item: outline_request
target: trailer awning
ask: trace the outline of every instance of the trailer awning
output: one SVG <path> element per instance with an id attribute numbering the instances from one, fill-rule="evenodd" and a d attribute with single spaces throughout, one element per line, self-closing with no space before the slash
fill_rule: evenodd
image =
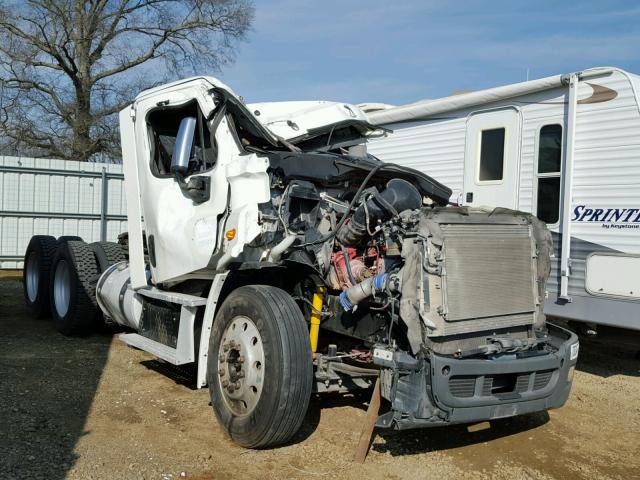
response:
<path id="1" fill-rule="evenodd" d="M 452 96 L 434 100 L 425 100 L 405 105 L 378 110 L 367 114 L 370 122 L 375 125 L 385 125 L 397 123 L 424 120 L 432 116 L 443 113 L 491 103 L 523 95 L 568 85 L 570 74 L 552 76 L 539 79 Z M 613 69 L 607 67 L 589 69 L 580 73 L 580 78 L 607 73 Z"/>

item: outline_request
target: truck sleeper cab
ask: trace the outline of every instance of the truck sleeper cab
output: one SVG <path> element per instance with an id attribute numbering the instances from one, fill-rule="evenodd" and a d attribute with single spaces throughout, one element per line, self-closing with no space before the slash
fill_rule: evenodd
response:
<path id="1" fill-rule="evenodd" d="M 378 377 L 387 410 L 376 420 L 379 427 L 402 429 L 493 419 L 559 407 L 567 401 L 579 343 L 572 333 L 546 323 L 542 309 L 552 247 L 550 235 L 544 224 L 529 214 L 503 209 L 489 211 L 448 206 L 451 190 L 426 175 L 407 168 L 381 162 L 356 147 L 368 136 L 380 133 L 355 106 L 327 103 L 263 104 L 250 110 L 227 87 L 213 78 L 198 77 L 143 92 L 120 116 L 129 229 L 121 244 L 88 244 L 75 240 L 40 249 L 41 238 L 28 247 L 25 265 L 47 279 L 49 297 L 39 299 L 64 334 L 87 333 L 100 317 L 135 330 L 120 336 L 123 341 L 176 365 L 196 363 L 198 388 L 208 385 L 215 415 L 234 441 L 248 448 L 262 448 L 289 442 L 300 427 L 312 392 L 344 391 L 371 387 Z M 295 134 L 267 127 L 284 121 Z"/>

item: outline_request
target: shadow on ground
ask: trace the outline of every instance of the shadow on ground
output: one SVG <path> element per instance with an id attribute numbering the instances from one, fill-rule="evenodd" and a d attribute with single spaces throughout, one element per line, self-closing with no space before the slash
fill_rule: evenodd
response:
<path id="1" fill-rule="evenodd" d="M 374 443 L 371 448 L 375 451 L 384 453 L 388 452 L 392 455 L 409 455 L 435 451 L 443 451 L 486 442 L 514 435 L 543 426 L 550 420 L 547 412 L 537 412 L 539 413 L 504 419 L 490 421 L 490 427 L 476 432 L 469 432 L 466 425 L 458 425 L 406 431 L 377 430 L 377 434 L 384 439 L 384 443 Z"/>
<path id="2" fill-rule="evenodd" d="M 577 334 L 580 342 L 580 350 L 577 365 L 577 370 L 605 378 L 617 375 L 640 377 L 640 331 L 603 326 L 599 326 L 573 321 L 565 321 L 561 319 L 549 317 L 550 321 Z M 586 333 L 594 330 L 598 333 L 594 336 Z"/>
<path id="3" fill-rule="evenodd" d="M 145 360 L 140 363 L 145 367 L 172 380 L 177 384 L 188 388 L 192 390 L 197 390 L 197 366 L 194 364 L 183 365 L 177 366 L 161 360 Z"/>
<path id="4" fill-rule="evenodd" d="M 50 319 L 35 320 L 29 317 L 24 306 L 21 278 L 0 278 L 0 462 L 2 466 L 2 478 L 47 479 L 55 480 L 64 478 L 77 459 L 74 448 L 79 438 L 85 434 L 84 427 L 108 354 L 112 337 L 108 332 L 84 338 L 71 338 L 60 335 L 54 328 Z"/>
<path id="5" fill-rule="evenodd" d="M 334 393 L 312 394 L 305 418 L 299 430 L 289 444 L 294 444 L 302 442 L 312 435 L 317 428 L 320 422 L 322 410 L 331 408 L 348 407 L 357 408 L 362 410 L 366 410 L 373 390 L 369 389 L 346 394 Z"/>
<path id="6" fill-rule="evenodd" d="M 599 328 L 597 337 L 581 337 L 580 355 L 576 369 L 595 375 L 606 378 L 611 376 L 620 375 L 640 377 L 640 332 L 610 328 Z"/>

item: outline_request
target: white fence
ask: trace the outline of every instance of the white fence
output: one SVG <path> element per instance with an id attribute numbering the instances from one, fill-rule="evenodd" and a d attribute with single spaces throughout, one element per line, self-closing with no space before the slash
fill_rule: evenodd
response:
<path id="1" fill-rule="evenodd" d="M 115 241 L 119 233 L 126 231 L 126 209 L 122 165 L 92 163 L 47 159 L 0 156 L 0 269 L 22 268 L 22 260 L 31 235 L 42 234 L 58 237 L 62 235 L 76 235 L 88 242 L 103 240 Z"/>

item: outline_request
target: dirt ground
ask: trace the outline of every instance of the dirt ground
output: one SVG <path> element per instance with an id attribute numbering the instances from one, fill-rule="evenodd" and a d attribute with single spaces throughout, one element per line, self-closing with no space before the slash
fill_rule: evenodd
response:
<path id="1" fill-rule="evenodd" d="M 33 320 L 25 314 L 20 279 L 0 278 L 0 479 L 112 479 L 341 478 L 421 479 L 426 478 L 522 478 L 541 479 L 556 478 L 621 479 L 640 478 L 640 363 L 631 350 L 620 350 L 602 341 L 583 343 L 572 394 L 566 407 L 547 413 L 493 422 L 488 429 L 469 433 L 464 426 L 404 432 L 378 432 L 365 465 L 354 465 L 351 459 L 365 412 L 367 395 L 313 397 L 302 429 L 290 446 L 261 451 L 244 450 L 229 441 L 213 416 L 207 390 L 194 390 L 194 373 L 170 368 L 143 352 L 128 348 L 110 331 L 83 338 L 66 338 L 56 332 L 49 320 Z"/>

